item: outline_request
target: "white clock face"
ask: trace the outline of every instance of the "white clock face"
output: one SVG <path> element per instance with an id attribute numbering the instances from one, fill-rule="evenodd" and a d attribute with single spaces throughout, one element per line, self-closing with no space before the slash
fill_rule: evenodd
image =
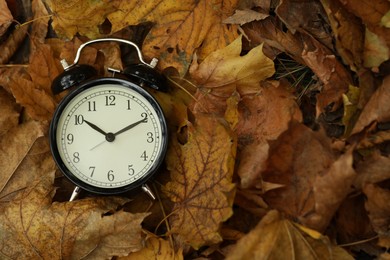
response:
<path id="1" fill-rule="evenodd" d="M 165 153 L 166 131 L 165 121 L 161 122 L 162 115 L 153 103 L 138 92 L 130 88 L 117 84 L 108 83 L 87 88 L 71 99 L 63 109 L 58 118 L 55 139 L 59 156 L 63 164 L 75 178 L 91 186 L 106 189 L 112 189 L 124 187 L 144 178 L 160 163 Z"/>

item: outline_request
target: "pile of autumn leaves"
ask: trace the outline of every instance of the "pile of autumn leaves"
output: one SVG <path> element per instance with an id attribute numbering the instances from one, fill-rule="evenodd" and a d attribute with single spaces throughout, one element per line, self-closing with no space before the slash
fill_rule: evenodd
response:
<path id="1" fill-rule="evenodd" d="M 352 259 L 353 254 L 360 251 L 385 258 L 389 255 L 381 251 L 381 247 L 389 248 L 390 196 L 388 184 L 390 165 L 386 144 L 390 137 L 389 128 L 386 124 L 390 117 L 388 102 L 390 81 L 385 65 L 389 57 L 389 2 L 385 0 L 363 1 L 358 5 L 352 1 L 280 1 L 277 6 L 271 6 L 271 1 L 183 1 L 180 6 L 168 0 L 156 5 L 155 1 L 96 1 L 47 1 L 33 0 L 31 4 L 34 22 L 11 31 L 12 12 L 11 1 L 0 0 L 0 10 L 11 10 L 0 14 L 0 33 L 3 37 L 0 58 L 1 63 L 7 65 L 0 68 L 0 218 L 0 258 L 51 259 L 70 258 L 106 259 L 115 256 L 125 259 L 182 259 L 186 257 L 226 257 L 230 259 Z M 66 202 L 72 188 L 57 170 L 51 157 L 47 140 L 47 127 L 56 106 L 63 96 L 52 96 L 50 88 L 51 82 L 62 70 L 59 62 L 62 58 L 72 62 L 76 51 L 85 38 L 73 36 L 77 33 L 93 38 L 102 37 L 103 21 L 109 21 L 111 33 L 116 37 L 129 38 L 132 32 L 123 28 L 147 21 L 155 23 L 144 40 L 143 51 L 147 58 L 158 57 L 160 71 L 173 66 L 176 72 L 169 75 L 170 92 L 164 93 L 152 92 L 164 109 L 170 127 L 170 140 L 166 163 L 153 184 L 159 199 L 153 203 L 141 194 L 132 198 L 116 197 L 88 197 L 72 202 Z M 314 130 L 302 124 L 308 112 L 297 105 L 294 90 L 286 80 L 272 80 L 275 70 L 273 61 L 282 52 L 314 71 L 316 79 L 311 91 L 318 92 L 314 109 L 318 124 Z M 122 68 L 120 47 L 112 42 L 85 48 L 80 62 L 94 65 L 102 75 L 110 76 L 104 68 L 111 67 Z M 10 66 L 13 55 L 27 36 L 30 48 L 26 66 Z M 344 127 L 344 134 L 331 139 L 325 130 L 331 123 L 321 119 L 343 110 L 342 118 L 331 122 Z M 47 37 L 50 18 L 54 30 L 60 38 Z M 323 28 L 330 25 L 333 35 Z M 319 16 L 325 21 L 314 23 Z M 350 245 L 343 248 L 335 244 Z"/>

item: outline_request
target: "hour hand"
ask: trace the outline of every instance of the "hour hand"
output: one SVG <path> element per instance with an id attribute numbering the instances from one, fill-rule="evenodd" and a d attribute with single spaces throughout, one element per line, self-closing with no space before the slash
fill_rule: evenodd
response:
<path id="1" fill-rule="evenodd" d="M 84 119 L 84 122 L 90 126 L 91 128 L 104 135 L 105 136 L 108 134 L 96 125 Z"/>

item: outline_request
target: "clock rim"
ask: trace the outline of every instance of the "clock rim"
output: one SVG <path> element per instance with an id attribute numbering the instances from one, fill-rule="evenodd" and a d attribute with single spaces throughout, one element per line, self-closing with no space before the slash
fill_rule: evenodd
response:
<path id="1" fill-rule="evenodd" d="M 158 101 L 146 90 L 136 83 L 124 79 L 116 78 L 103 77 L 101 78 L 97 78 L 84 83 L 77 87 L 61 100 L 55 111 L 49 127 L 49 142 L 52 155 L 57 166 L 63 174 L 66 177 L 75 185 L 91 193 L 105 195 L 114 195 L 124 193 L 140 187 L 148 181 L 159 169 L 165 158 L 168 147 L 168 130 L 165 115 Z M 159 154 L 157 155 L 152 167 L 140 178 L 134 182 L 120 187 L 109 188 L 99 187 L 86 183 L 70 171 L 63 161 L 58 151 L 57 138 L 57 130 L 58 122 L 64 110 L 70 101 L 79 94 L 86 90 L 104 84 L 115 84 L 129 88 L 137 92 L 145 98 L 151 105 L 156 112 L 158 117 L 158 120 L 161 126 L 161 148 Z"/>

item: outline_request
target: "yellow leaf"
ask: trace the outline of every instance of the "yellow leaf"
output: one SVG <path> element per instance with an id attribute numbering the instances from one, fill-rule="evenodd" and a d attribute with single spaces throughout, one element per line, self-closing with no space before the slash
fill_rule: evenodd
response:
<path id="1" fill-rule="evenodd" d="M 179 249 L 177 253 L 171 246 L 169 242 L 163 239 L 155 237 L 152 237 L 146 240 L 146 246 L 141 250 L 137 252 L 133 253 L 126 257 L 121 257 L 117 259 L 122 260 L 134 260 L 144 259 L 167 260 L 183 260 L 182 249 Z"/>
<path id="2" fill-rule="evenodd" d="M 98 26 L 103 23 L 107 15 L 115 10 L 114 1 L 106 0 L 71 0 L 67 1 L 57 0 L 48 0 L 46 2 L 52 13 L 53 17 L 53 21 L 52 25 L 58 36 L 71 39 L 77 32 L 90 38 L 96 38 L 101 36 Z"/>
<path id="3" fill-rule="evenodd" d="M 53 185 L 54 179 L 54 172 L 43 174 L 41 179 L 33 183 L 13 200 L 5 204 L 0 204 L 0 254 L 1 258 L 20 259 L 109 259 L 114 256 L 124 256 L 132 252 L 142 249 L 143 243 L 142 230 L 140 224 L 147 214 L 140 213 L 132 214 L 115 210 L 120 206 L 124 204 L 127 200 L 118 198 L 95 198 L 62 203 L 52 203 L 51 199 L 55 192 Z"/>
<path id="4" fill-rule="evenodd" d="M 188 142 L 182 146 L 175 138 L 171 144 L 171 148 L 168 152 L 167 159 L 168 168 L 171 172 L 171 182 L 167 183 L 163 188 L 164 193 L 171 199 L 174 205 L 170 219 L 172 233 L 178 234 L 178 239 L 183 242 L 189 244 L 194 248 L 198 248 L 204 245 L 217 243 L 222 240 L 218 232 L 220 224 L 232 215 L 232 201 L 234 190 L 234 185 L 232 179 L 236 146 L 235 142 L 228 129 L 220 122 L 215 118 L 202 115 L 197 115 L 197 119 L 195 125 L 188 124 Z"/>
<path id="5" fill-rule="evenodd" d="M 354 258 L 341 248 L 336 246 L 332 245 L 327 237 L 321 235 L 316 232 L 309 229 L 297 226 L 292 222 L 284 218 L 276 211 L 270 211 L 259 223 L 258 225 L 242 238 L 241 238 L 228 254 L 226 260 L 243 259 L 303 259 L 307 260 L 314 259 L 346 259 L 351 260 Z"/>

